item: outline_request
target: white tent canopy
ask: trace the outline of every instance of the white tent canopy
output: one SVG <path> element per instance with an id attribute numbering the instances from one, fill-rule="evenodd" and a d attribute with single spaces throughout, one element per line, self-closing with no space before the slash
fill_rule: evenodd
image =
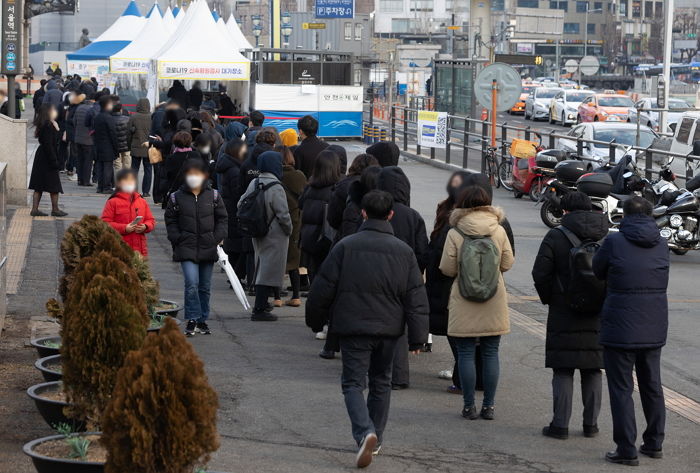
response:
<path id="1" fill-rule="evenodd" d="M 174 22 L 176 29 L 181 25 L 184 20 L 186 16 L 186 11 L 184 7 L 180 7 L 175 11 L 173 12 L 174 18 Z"/>
<path id="2" fill-rule="evenodd" d="M 226 25 L 237 46 L 239 50 L 250 50 L 254 48 L 243 34 L 236 20 L 231 13 Z"/>
<path id="3" fill-rule="evenodd" d="M 175 19 L 172 13 L 172 9 L 168 6 L 163 16 L 163 24 L 170 35 L 171 34 L 175 31 Z"/>
<path id="4" fill-rule="evenodd" d="M 136 38 L 126 47 L 110 57 L 110 71 L 113 73 L 146 74 L 150 72 L 151 65 L 150 61 L 166 42 L 170 36 L 159 10 L 148 18 L 145 26 L 138 37 Z"/>
<path id="5" fill-rule="evenodd" d="M 205 0 L 197 0 L 190 5 L 185 19 L 171 39 L 154 57 L 157 62 L 158 79 L 198 80 L 243 81 L 249 81 L 250 61 L 234 49 L 222 47 L 230 41 L 229 37 L 225 36 L 217 25 Z"/>

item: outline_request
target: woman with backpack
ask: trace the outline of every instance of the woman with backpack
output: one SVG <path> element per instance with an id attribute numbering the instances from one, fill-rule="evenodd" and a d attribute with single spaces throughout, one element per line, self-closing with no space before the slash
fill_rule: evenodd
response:
<path id="1" fill-rule="evenodd" d="M 264 208 L 256 208 L 259 218 L 266 218 L 267 222 L 262 222 L 265 229 L 252 239 L 256 257 L 255 300 L 251 321 L 275 321 L 278 317 L 269 313 L 273 308 L 268 303 L 268 297 L 282 287 L 286 264 L 289 239 L 293 229 L 285 191 L 281 181 L 283 177 L 283 166 L 281 153 L 274 151 L 266 151 L 257 158 L 258 177 L 253 179 L 239 202 L 239 220 L 249 208 L 247 204 L 262 204 Z M 257 197 L 262 193 L 262 198 Z"/>
<path id="2" fill-rule="evenodd" d="M 499 374 L 498 350 L 501 336 L 510 332 L 508 308 L 508 298 L 502 273 L 510 269 L 514 261 L 511 246 L 505 231 L 500 223 L 504 217 L 502 210 L 491 205 L 492 201 L 488 193 L 479 186 L 469 186 L 462 191 L 457 200 L 457 206 L 450 216 L 449 222 L 452 227 L 448 232 L 439 268 L 445 276 L 455 278 L 452 284 L 448 308 L 449 312 L 447 334 L 454 339 L 458 355 L 458 364 L 464 402 L 462 416 L 469 419 L 483 418 L 489 420 L 494 419 L 495 397 Z M 476 373 L 475 354 L 477 339 L 481 345 L 484 392 L 484 397 L 481 412 L 477 411 L 475 400 Z"/>
<path id="3" fill-rule="evenodd" d="M 184 300 L 186 325 L 185 333 L 189 338 L 197 333 L 210 334 L 211 332 L 206 322 L 210 311 L 210 290 L 213 267 L 218 258 L 217 246 L 227 235 L 228 220 L 225 205 L 218 192 L 210 188 L 207 182 L 208 168 L 202 160 L 193 160 L 186 161 L 182 170 L 184 184 L 168 197 L 165 218 L 168 239 L 173 246 L 173 260 L 181 264 L 185 282 Z"/>
<path id="4" fill-rule="evenodd" d="M 574 373 L 576 369 L 580 370 L 582 397 L 584 406 L 583 419 L 583 429 L 585 437 L 593 437 L 598 433 L 597 420 L 601 405 L 602 387 L 603 349 L 599 342 L 600 328 L 600 310 L 585 312 L 574 310 L 570 304 L 571 286 L 576 286 L 587 295 L 594 292 L 581 281 L 575 281 L 570 266 L 571 255 L 574 245 L 565 231 L 571 232 L 580 242 L 596 242 L 603 239 L 608 233 L 609 223 L 606 214 L 592 211 L 591 198 L 580 192 L 571 192 L 561 198 L 561 207 L 564 212 L 562 227 L 550 230 L 543 239 L 532 270 L 533 281 L 542 303 L 549 306 L 547 322 L 545 366 L 553 369 L 553 418 L 550 424 L 542 429 L 543 435 L 558 439 L 568 439 L 568 429 L 572 406 Z"/>

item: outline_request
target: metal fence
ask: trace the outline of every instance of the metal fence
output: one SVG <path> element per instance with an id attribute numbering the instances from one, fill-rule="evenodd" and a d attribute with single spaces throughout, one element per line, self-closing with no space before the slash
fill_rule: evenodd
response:
<path id="1" fill-rule="evenodd" d="M 6 194 L 7 190 L 6 185 L 7 163 L 0 162 L 0 332 L 4 324 L 4 320 L 6 313 L 6 304 L 7 264 L 8 258 L 6 240 L 7 225 L 6 220 Z"/>
<path id="2" fill-rule="evenodd" d="M 448 115 L 446 145 L 445 149 L 430 148 L 426 151 L 418 142 L 417 115 L 421 109 L 395 105 L 390 107 L 388 122 L 388 139 L 398 144 L 404 152 L 415 151 L 416 155 L 469 169 L 479 169 L 483 172 L 486 167 L 486 154 L 490 145 L 491 123 L 488 119 L 477 119 L 456 115 Z M 583 155 L 584 146 L 601 145 L 609 149 L 609 161 L 614 163 L 616 159 L 616 149 L 630 146 L 613 141 L 607 142 L 583 139 L 562 134 L 553 129 L 545 130 L 508 124 L 507 122 L 497 122 L 497 146 L 501 161 L 510 159 L 509 148 L 514 137 L 529 140 L 541 138 L 542 145 L 549 149 L 557 148 L 557 139 L 576 141 L 578 156 Z M 666 162 L 674 156 L 674 166 L 678 173 L 678 162 L 685 163 L 684 171 L 680 177 L 688 179 L 692 177 L 700 164 L 700 156 L 676 154 L 665 149 L 653 148 L 659 144 L 659 139 L 648 148 L 633 146 L 630 151 L 637 155 L 637 166 L 642 169 L 648 179 L 652 179 L 654 174 L 659 172 L 659 163 Z"/>

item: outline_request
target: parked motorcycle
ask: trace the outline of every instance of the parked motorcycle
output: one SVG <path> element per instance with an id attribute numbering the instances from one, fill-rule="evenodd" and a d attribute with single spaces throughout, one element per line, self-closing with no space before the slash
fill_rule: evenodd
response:
<path id="1" fill-rule="evenodd" d="M 513 175 L 512 186 L 515 198 L 521 198 L 524 194 L 528 194 L 531 200 L 535 202 L 539 201 L 540 196 L 548 180 L 556 176 L 554 167 L 561 161 L 567 158 L 569 155 L 566 151 L 553 149 L 540 151 L 535 156 L 528 158 L 515 158 L 515 164 L 513 168 Z"/>

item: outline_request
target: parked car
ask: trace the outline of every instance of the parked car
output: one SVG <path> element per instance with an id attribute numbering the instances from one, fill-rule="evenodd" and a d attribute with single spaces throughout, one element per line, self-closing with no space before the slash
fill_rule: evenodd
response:
<path id="1" fill-rule="evenodd" d="M 547 119 L 549 115 L 549 108 L 551 99 L 564 89 L 562 89 L 555 87 L 537 87 L 531 91 L 526 100 L 524 115 L 525 119 L 531 119 L 535 120 L 540 119 Z"/>
<path id="2" fill-rule="evenodd" d="M 572 89 L 565 89 L 557 94 L 550 102 L 550 111 L 549 120 L 550 124 L 558 122 L 564 125 L 572 124 L 576 122 L 577 115 L 579 106 L 584 99 L 591 95 L 591 92 Z"/>
<path id="3" fill-rule="evenodd" d="M 635 106 L 632 100 L 627 96 L 615 94 L 594 94 L 582 101 L 578 108 L 577 123 L 588 122 L 608 121 L 613 122 L 627 122 L 629 117 L 629 110 Z"/>
<path id="4" fill-rule="evenodd" d="M 700 112 L 696 111 L 689 111 L 683 113 L 675 128 L 674 135 L 670 149 L 671 153 L 676 153 L 680 155 L 688 155 L 692 151 L 694 142 L 700 140 Z"/>
<path id="5" fill-rule="evenodd" d="M 614 140 L 617 145 L 636 145 L 637 124 L 623 123 L 598 122 L 594 123 L 585 123 L 574 125 L 565 138 L 560 138 L 558 142 L 558 148 L 577 155 L 583 160 L 589 162 L 589 169 L 595 169 L 609 160 L 609 144 L 603 144 L 583 143 L 582 153 L 577 153 L 577 139 L 598 141 L 608 143 Z M 650 146 L 658 136 L 651 128 L 642 125 L 639 130 L 640 134 L 639 147 L 646 148 Z M 623 156 L 624 152 L 622 148 L 617 146 L 615 160 L 617 161 Z"/>
<path id="6" fill-rule="evenodd" d="M 517 114 L 524 113 L 525 109 L 525 102 L 529 94 L 536 86 L 529 84 L 522 84 L 522 91 L 519 99 L 508 112 L 511 114 Z"/>
<path id="7" fill-rule="evenodd" d="M 629 114 L 629 122 L 636 123 L 639 116 L 640 123 L 652 127 L 655 131 L 659 131 L 659 112 L 653 111 L 645 111 L 645 110 L 657 108 L 657 100 L 654 98 L 645 98 L 635 103 L 635 107 L 630 109 Z M 667 123 L 669 126 L 666 132 L 672 133 L 675 124 L 679 121 L 683 114 L 684 109 L 690 108 L 688 104 L 684 101 L 679 99 L 669 99 L 668 104 L 669 112 L 667 116 Z"/>

